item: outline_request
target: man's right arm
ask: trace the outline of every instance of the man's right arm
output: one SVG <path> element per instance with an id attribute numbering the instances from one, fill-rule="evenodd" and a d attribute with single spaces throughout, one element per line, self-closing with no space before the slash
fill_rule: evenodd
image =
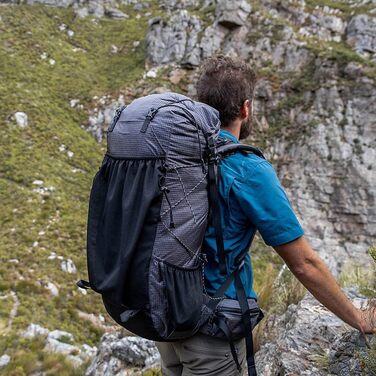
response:
<path id="1" fill-rule="evenodd" d="M 345 322 L 364 333 L 373 333 L 376 329 L 376 317 L 375 310 L 370 309 L 364 311 L 357 309 L 345 295 L 338 285 L 334 277 L 325 264 L 311 247 L 308 241 L 303 236 L 293 241 L 273 248 L 282 258 L 295 276 L 312 294 L 320 302 L 337 316 Z"/>

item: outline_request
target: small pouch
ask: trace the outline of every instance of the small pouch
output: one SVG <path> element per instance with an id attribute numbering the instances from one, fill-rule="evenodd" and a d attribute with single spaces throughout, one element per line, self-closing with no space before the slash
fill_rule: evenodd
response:
<path id="1" fill-rule="evenodd" d="M 245 328 L 242 319 L 242 312 L 238 300 L 225 298 L 219 303 L 210 319 L 200 328 L 200 332 L 217 338 L 228 339 L 227 336 L 222 329 L 226 325 L 233 341 L 245 337 Z M 264 316 L 255 299 L 248 299 L 249 314 L 251 319 L 252 329 L 261 321 Z"/>

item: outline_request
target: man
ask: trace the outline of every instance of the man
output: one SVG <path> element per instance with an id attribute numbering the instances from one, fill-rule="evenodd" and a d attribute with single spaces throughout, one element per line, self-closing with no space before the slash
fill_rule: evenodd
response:
<path id="1" fill-rule="evenodd" d="M 245 155 L 239 153 L 226 158 L 221 164 L 221 178 L 219 189 L 224 241 L 229 271 L 234 268 L 236 257 L 250 246 L 254 234 L 258 229 L 266 244 L 272 246 L 303 285 L 325 306 L 345 322 L 365 333 L 371 333 L 376 326 L 374 313 L 370 310 L 362 311 L 355 308 L 342 292 L 331 273 L 311 247 L 307 240 L 272 166 L 265 160 L 253 154 Z M 222 56 L 209 58 L 203 65 L 197 85 L 198 100 L 219 110 L 222 129 L 219 136 L 237 142 L 250 134 L 252 123 L 252 108 L 256 75 L 249 65 L 240 60 Z M 229 353 L 229 346 L 226 341 L 201 334 L 197 334 L 188 339 L 172 343 L 156 343 L 161 354 L 163 374 L 168 376 L 187 375 L 222 375 L 226 376 L 239 375 L 235 362 Z M 208 261 L 205 268 L 205 285 L 209 294 L 214 294 L 226 279 L 220 274 L 214 228 L 209 227 L 206 234 L 203 249 Z M 253 277 L 250 257 L 248 253 L 241 274 L 241 278 L 249 298 L 257 298 L 253 288 Z M 245 344 L 243 339 L 234 344 L 237 349 L 239 361 L 244 365 L 245 359 Z M 230 298 L 236 298 L 235 288 L 232 284 L 225 294 Z"/>

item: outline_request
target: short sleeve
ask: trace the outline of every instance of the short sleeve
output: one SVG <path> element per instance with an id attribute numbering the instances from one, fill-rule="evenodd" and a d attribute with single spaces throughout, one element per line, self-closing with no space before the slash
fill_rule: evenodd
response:
<path id="1" fill-rule="evenodd" d="M 257 229 L 268 246 L 276 246 L 284 244 L 294 240 L 302 236 L 304 232 L 292 208 L 288 198 L 273 168 L 268 161 L 263 161 L 249 169 L 245 168 L 245 174 L 244 179 L 238 180 L 233 186 L 235 197 L 246 216 Z"/>

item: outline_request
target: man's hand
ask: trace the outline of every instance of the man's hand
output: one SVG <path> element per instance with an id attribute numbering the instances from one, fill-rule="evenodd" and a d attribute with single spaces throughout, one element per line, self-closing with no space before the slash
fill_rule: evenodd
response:
<path id="1" fill-rule="evenodd" d="M 368 308 L 369 309 L 362 310 L 360 311 L 361 331 L 365 334 L 372 334 L 372 333 L 376 334 L 376 307 L 375 305 Z"/>
<path id="2" fill-rule="evenodd" d="M 373 333 L 376 329 L 376 308 L 371 308 L 364 310 L 357 309 L 345 295 L 338 285 L 330 271 L 318 255 L 311 247 L 307 240 L 303 236 L 291 242 L 280 246 L 273 247 L 276 251 L 283 259 L 291 271 L 297 278 L 323 305 L 348 324 L 364 333 Z"/>

